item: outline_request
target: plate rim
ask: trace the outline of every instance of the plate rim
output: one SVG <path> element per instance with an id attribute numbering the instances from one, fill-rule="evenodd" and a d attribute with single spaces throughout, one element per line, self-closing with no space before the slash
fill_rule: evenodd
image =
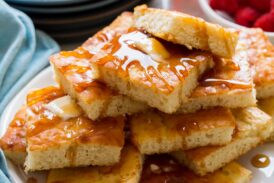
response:
<path id="1" fill-rule="evenodd" d="M 1 123 L 0 128 L 0 138 L 3 136 L 8 126 L 11 121 L 9 119 L 13 118 L 14 115 L 10 116 L 11 115 L 7 115 L 7 113 L 10 114 L 9 110 L 10 111 L 13 110 L 13 112 L 11 112 L 15 114 L 17 110 L 11 107 L 14 105 L 20 107 L 16 107 L 19 109 L 21 107 L 20 103 L 19 105 L 15 105 L 16 101 L 20 101 L 19 97 L 26 94 L 23 93 L 27 93 L 29 90 L 30 89 L 35 89 L 31 86 L 34 85 L 35 81 L 41 78 L 49 72 L 49 73 L 52 72 L 50 65 L 42 70 L 32 79 L 20 90 L 6 106 L 3 111 L 0 119 Z M 52 85 L 57 84 L 52 80 L 53 81 Z M 50 80 L 49 82 L 51 82 Z"/>

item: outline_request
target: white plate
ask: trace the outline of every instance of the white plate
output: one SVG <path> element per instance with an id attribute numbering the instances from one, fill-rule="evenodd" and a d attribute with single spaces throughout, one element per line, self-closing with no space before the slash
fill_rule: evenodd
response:
<path id="1" fill-rule="evenodd" d="M 16 95 L 3 112 L 3 114 L 1 118 L 0 136 L 2 136 L 7 128 L 12 119 L 15 114 L 24 103 L 25 103 L 25 99 L 27 94 L 30 90 L 44 87 L 52 85 L 56 85 L 53 78 L 53 74 L 51 68 L 49 67 L 47 68 L 41 72 L 34 78 Z M 9 171 L 13 180 L 13 182 L 18 183 L 25 183 L 28 178 L 29 177 L 33 177 L 40 183 L 44 183 L 46 179 L 46 172 L 34 173 L 31 174 L 27 176 L 21 167 L 16 166 L 9 161 L 8 162 L 8 167 L 10 171 Z"/>
<path id="2" fill-rule="evenodd" d="M 247 168 L 253 172 L 253 178 L 252 183 L 273 183 L 274 177 L 274 143 L 269 143 L 264 145 L 263 145 L 252 150 L 252 151 L 240 158 L 239 162 Z M 0 137 L 4 134 L 6 128 L 16 112 L 25 101 L 25 97 L 28 91 L 32 89 L 39 88 L 51 85 L 55 85 L 52 72 L 50 68 L 47 68 L 35 77 L 23 90 L 18 93 L 16 97 L 12 100 L 4 111 L 1 120 Z M 250 163 L 251 158 L 258 153 L 262 153 L 268 155 L 271 160 L 271 164 L 266 168 L 258 169 L 253 167 Z M 23 183 L 27 180 L 27 176 L 22 169 L 22 168 L 14 166 L 12 163 L 8 162 L 10 172 L 14 182 L 19 183 Z M 45 182 L 46 172 L 42 172 L 40 173 L 34 173 L 28 176 L 30 177 L 34 177 L 40 182 Z"/>

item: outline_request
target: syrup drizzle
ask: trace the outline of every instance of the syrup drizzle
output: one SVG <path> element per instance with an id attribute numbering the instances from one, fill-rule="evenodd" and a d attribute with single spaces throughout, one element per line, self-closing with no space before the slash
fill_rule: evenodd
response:
<path id="1" fill-rule="evenodd" d="M 186 135 L 193 132 L 194 131 L 208 129 L 212 129 L 218 127 L 220 127 L 226 125 L 235 125 L 235 122 L 233 117 L 230 111 L 224 108 L 219 107 L 219 108 L 204 110 L 199 111 L 194 114 L 184 114 L 168 116 L 166 120 L 168 122 L 173 125 L 178 133 L 182 135 Z"/>
<path id="2" fill-rule="evenodd" d="M 149 156 L 146 158 L 142 173 L 141 181 L 139 182 L 144 183 L 186 183 L 188 182 L 184 176 L 185 168 L 184 168 L 179 164 L 174 159 L 167 155 L 152 155 L 154 156 Z"/>
<path id="3" fill-rule="evenodd" d="M 220 86 L 224 85 L 230 89 L 249 89 L 250 87 L 250 83 L 243 82 L 235 80 L 223 79 L 210 78 L 203 80 L 201 83 L 200 82 L 201 86 L 206 86 L 204 87 L 211 86 Z"/>
<path id="4" fill-rule="evenodd" d="M 270 159 L 267 155 L 263 154 L 259 154 L 255 155 L 251 160 L 251 163 L 254 167 L 259 168 L 264 168 L 269 166 L 270 164 Z"/>
<path id="5" fill-rule="evenodd" d="M 124 142 L 124 135 L 123 131 L 124 123 L 124 117 L 108 118 L 104 118 L 103 121 L 93 121 L 89 119 L 84 116 L 81 116 L 67 120 L 63 120 L 45 108 L 43 105 L 55 99 L 64 95 L 59 88 L 55 88 L 55 92 L 53 87 L 49 87 L 32 92 L 28 96 L 28 101 L 33 101 L 28 103 L 27 117 L 28 119 L 27 132 L 26 136 L 30 145 L 31 150 L 38 148 L 48 147 L 49 145 L 62 143 L 68 142 L 95 143 L 110 144 L 120 146 L 122 146 Z M 71 148 L 67 155 L 67 156 L 71 161 L 72 166 L 74 163 L 75 149 Z"/>
<path id="6" fill-rule="evenodd" d="M 26 150 L 26 142 L 25 137 L 26 133 L 25 126 L 26 121 L 25 120 L 26 112 L 26 108 L 24 105 L 16 114 L 9 126 L 3 137 L 0 140 L 0 147 L 4 150 L 8 149 L 12 151 L 14 150 L 17 151 L 25 152 Z"/>
<path id="7" fill-rule="evenodd" d="M 168 155 L 149 155 L 151 156 L 147 156 L 144 164 L 141 178 L 140 182 L 143 183 L 188 183 L 197 182 L 206 183 L 229 182 L 223 179 L 225 178 L 219 174 L 219 178 L 217 175 L 218 181 L 215 177 L 215 173 L 211 173 L 202 177 L 197 175 L 192 171 L 181 165 L 173 158 Z M 224 177 L 227 178 L 227 175 Z"/>
<path id="8" fill-rule="evenodd" d="M 95 52 L 91 52 L 83 47 L 80 47 L 73 51 L 71 51 L 61 52 L 58 56 L 57 58 L 53 59 L 53 61 L 57 66 L 62 73 L 66 76 L 66 79 L 70 80 L 73 84 L 76 91 L 81 92 L 89 88 L 93 90 L 93 92 L 97 92 L 101 93 L 101 91 L 107 91 L 104 93 L 109 93 L 106 86 L 102 83 L 97 80 L 96 79 L 96 78 L 98 74 L 96 69 L 95 69 L 93 64 L 88 61 L 94 56 Z M 105 39 L 107 38 L 103 38 L 101 39 Z"/>
<path id="9" fill-rule="evenodd" d="M 104 90 L 107 89 L 105 85 L 95 80 L 93 75 L 94 67 L 91 62 L 92 61 L 96 60 L 96 62 L 105 66 L 114 68 L 126 77 L 131 69 L 135 69 L 140 70 L 142 75 L 137 78 L 139 80 L 149 87 L 156 87 L 168 93 L 173 91 L 174 87 L 178 84 L 179 80 L 183 81 L 188 76 L 189 72 L 193 67 L 198 65 L 203 61 L 207 60 L 212 55 L 202 52 L 197 52 L 190 51 L 183 47 L 184 46 L 176 45 L 160 40 L 163 44 L 167 46 L 168 50 L 171 54 L 171 58 L 161 61 L 156 61 L 151 58 L 151 56 L 138 49 L 133 40 L 140 40 L 149 38 L 151 36 L 135 29 L 131 29 L 127 34 L 116 34 L 109 32 L 98 34 L 95 40 L 101 44 L 97 49 L 91 49 L 91 51 L 86 48 L 80 47 L 74 51 L 62 52 L 60 53 L 58 58 L 53 61 L 67 78 L 72 81 L 77 91 L 81 92 L 90 87 L 97 88 Z"/>
<path id="10" fill-rule="evenodd" d="M 204 53 L 200 53 L 192 54 L 183 47 L 162 42 L 169 45 L 166 47 L 172 56 L 166 60 L 160 61 L 153 60 L 150 55 L 143 52 L 136 47 L 133 40 L 140 40 L 149 38 L 149 36 L 139 31 L 135 30 L 131 30 L 129 33 L 115 37 L 102 48 L 102 52 L 96 55 L 92 60 L 96 62 L 97 64 L 102 65 L 107 68 L 110 68 L 115 70 L 120 74 L 126 77 L 129 75 L 131 69 L 137 69 L 138 71 L 142 71 L 141 81 L 150 87 L 154 86 L 163 90 L 167 92 L 171 92 L 174 88 L 173 84 L 179 81 L 179 80 L 183 81 L 189 74 L 190 69 L 199 64 L 199 62 L 206 60 L 208 55 Z"/>
<path id="11" fill-rule="evenodd" d="M 89 59 L 93 57 L 94 54 L 93 54 L 84 48 L 82 47 L 77 48 L 76 50 L 70 51 L 64 51 L 60 52 L 60 55 L 64 57 L 73 57 L 85 59 Z"/>
<path id="12" fill-rule="evenodd" d="M 37 179 L 33 177 L 29 177 L 26 181 L 26 183 L 38 183 L 38 180 Z"/>
<path id="13" fill-rule="evenodd" d="M 214 59 L 215 65 L 212 69 L 206 72 L 200 80 L 200 87 L 196 87 L 198 88 L 192 93 L 192 97 L 208 95 L 213 94 L 226 92 L 230 90 L 234 90 L 238 89 L 243 90 L 250 90 L 252 89 L 252 85 L 251 76 L 248 76 L 249 72 L 249 68 L 246 64 L 242 64 L 240 60 L 247 59 L 246 54 L 243 54 L 243 52 L 238 50 L 235 55 L 232 59 L 227 59 L 215 57 Z"/>

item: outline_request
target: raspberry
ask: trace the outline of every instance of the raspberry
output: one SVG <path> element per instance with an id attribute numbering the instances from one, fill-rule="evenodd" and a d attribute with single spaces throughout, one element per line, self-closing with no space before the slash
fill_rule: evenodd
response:
<path id="1" fill-rule="evenodd" d="M 274 11 L 274 0 L 271 0 L 271 11 Z"/>
<path id="2" fill-rule="evenodd" d="M 210 0 L 209 5 L 210 3 L 211 8 L 216 9 L 218 9 L 222 7 L 221 3 L 219 2 L 221 1 L 215 0 Z"/>
<path id="3" fill-rule="evenodd" d="M 238 5 L 241 7 L 247 6 L 249 4 L 249 0 L 237 0 Z"/>
<path id="4" fill-rule="evenodd" d="M 235 16 L 235 22 L 241 25 L 248 27 L 252 27 L 252 26 L 256 20 L 260 15 L 256 10 L 250 7 L 247 7 L 240 9 Z"/>
<path id="5" fill-rule="evenodd" d="M 237 4 L 237 0 L 210 0 L 210 6 L 214 9 L 221 10 L 233 15 L 238 11 L 239 7 L 238 2 Z"/>
<path id="6" fill-rule="evenodd" d="M 273 12 L 267 13 L 263 15 L 258 19 L 257 20 L 254 25 L 254 27 L 258 27 L 263 29 L 264 31 L 273 32 L 274 32 L 274 10 Z"/>
<path id="7" fill-rule="evenodd" d="M 249 2 L 250 6 L 259 11 L 264 12 L 269 12 L 270 8 L 270 4 L 271 0 L 249 0 Z"/>

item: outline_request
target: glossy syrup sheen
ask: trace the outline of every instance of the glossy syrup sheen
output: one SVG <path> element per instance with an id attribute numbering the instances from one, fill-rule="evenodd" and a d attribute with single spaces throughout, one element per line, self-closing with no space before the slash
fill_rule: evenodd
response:
<path id="1" fill-rule="evenodd" d="M 49 102 L 55 99 L 64 95 L 59 88 L 50 87 L 34 91 L 28 95 L 28 103 L 33 105 L 28 105 L 27 118 L 27 132 L 26 136 L 29 144 L 30 150 L 40 149 L 47 148 L 51 146 L 58 145 L 64 143 L 71 143 L 75 142 L 80 143 L 91 143 L 103 145 L 106 144 L 110 144 L 118 146 L 122 146 L 124 142 L 124 132 L 123 134 L 124 119 L 123 117 L 111 118 L 106 118 L 99 121 L 92 121 L 85 116 L 81 116 L 67 120 L 63 120 L 56 115 L 45 108 L 44 105 Z M 35 102 L 31 102 L 33 98 Z"/>
<path id="2" fill-rule="evenodd" d="M 161 60 L 153 60 L 151 56 L 138 49 L 134 42 L 137 40 L 142 40 L 150 38 L 150 36 L 140 31 L 135 29 L 131 29 L 127 34 L 116 36 L 104 46 L 100 52 L 95 55 L 92 60 L 96 62 L 98 66 L 99 65 L 109 69 L 115 70 L 120 76 L 125 77 L 131 77 L 141 83 L 150 87 L 154 87 L 165 92 L 170 92 L 177 86 L 180 81 L 184 81 L 193 67 L 196 67 L 202 62 L 208 61 L 211 57 L 211 55 L 207 53 L 195 51 L 188 51 L 185 47 L 168 43 L 162 40 L 159 40 L 164 46 L 171 55 L 169 58 Z M 134 75 L 135 72 L 139 74 Z"/>
<path id="3" fill-rule="evenodd" d="M 168 116 L 165 116 L 166 118 L 167 123 L 171 123 L 173 127 L 172 128 L 181 134 L 184 135 L 190 134 L 194 132 L 206 130 L 210 129 L 214 129 L 220 127 L 234 127 L 235 125 L 235 120 L 230 110 L 222 108 L 213 108 L 215 109 L 203 110 L 199 111 L 194 114 L 184 114 Z"/>
<path id="4" fill-rule="evenodd" d="M 202 177 L 195 174 L 195 173 L 179 164 L 176 160 L 171 157 L 167 155 L 153 155 L 147 157 L 145 161 L 140 182 L 143 183 L 229 183 L 234 180 L 233 174 L 238 174 L 235 176 L 240 176 L 243 169 L 237 165 L 232 163 L 223 169 L 225 170 L 220 170 Z"/>
<path id="5" fill-rule="evenodd" d="M 245 54 L 246 50 L 241 50 L 238 48 L 240 50 L 236 50 L 236 53 L 232 59 L 217 58 L 217 57 L 214 58 L 215 66 L 210 70 L 205 73 L 199 81 L 200 85 L 196 88 L 192 94 L 192 97 L 203 96 L 214 94 L 221 94 L 233 90 L 251 90 L 253 86 L 252 81 L 251 72 L 248 65 L 247 61 L 247 57 Z"/>
<path id="6" fill-rule="evenodd" d="M 26 147 L 25 135 L 26 133 L 25 127 L 26 107 L 22 107 L 16 114 L 13 119 L 8 128 L 5 134 L 0 140 L 0 145 L 3 150 L 21 151 L 25 151 Z"/>
<path id="7" fill-rule="evenodd" d="M 65 95 L 62 90 L 59 89 L 59 88 L 52 86 L 50 86 L 45 88 L 32 91 L 28 93 L 27 98 L 27 104 L 28 106 L 32 106 L 39 103 L 48 103 L 53 100 L 57 98 L 61 97 Z M 37 106 L 41 106 L 40 104 Z M 38 108 L 37 110 L 39 110 Z"/>
<path id="8" fill-rule="evenodd" d="M 243 82 L 234 80 L 222 79 L 209 78 L 204 80 L 201 83 L 202 86 L 211 86 L 220 85 L 224 85 L 230 89 L 248 89 L 250 88 L 250 84 L 248 83 Z"/>
<path id="9" fill-rule="evenodd" d="M 26 183 L 38 183 L 38 180 L 37 179 L 33 177 L 29 177 L 26 181 Z"/>
<path id="10" fill-rule="evenodd" d="M 77 92 L 81 92 L 85 91 L 86 98 L 90 98 L 91 101 L 94 98 L 102 97 L 110 95 L 112 92 L 108 89 L 104 83 L 98 81 L 95 76 L 97 71 L 95 67 L 89 61 L 104 44 L 105 43 L 113 39 L 114 36 L 123 32 L 127 30 L 125 27 L 125 30 L 121 29 L 113 30 L 108 29 L 100 32 L 95 35 L 88 40 L 83 46 L 76 49 L 72 51 L 63 51 L 58 54 L 51 57 L 51 61 L 66 78 L 68 80 L 72 83 Z"/>
<path id="11" fill-rule="evenodd" d="M 89 61 L 93 56 L 95 54 L 82 47 L 80 47 L 73 51 L 60 52 L 59 54 L 58 54 L 51 57 L 51 61 L 58 69 L 58 71 L 62 73 L 66 79 L 70 81 L 73 85 L 76 90 L 76 91 L 81 92 L 85 90 L 92 90 L 92 92 L 101 93 L 104 91 L 104 93 L 108 93 L 110 92 L 105 85 L 97 80 L 96 80 L 98 76 L 98 72 L 96 68 Z"/>
<path id="12" fill-rule="evenodd" d="M 186 168 L 183 167 L 174 160 L 174 159 L 167 155 L 155 155 L 151 156 L 148 156 L 145 161 L 140 182 L 143 183 L 187 183 L 191 180 L 187 180 L 188 177 L 185 177 L 185 173 Z"/>
<path id="13" fill-rule="evenodd" d="M 269 166 L 270 164 L 270 159 L 267 155 L 263 154 L 257 154 L 251 159 L 251 163 L 254 167 L 259 168 L 264 168 Z"/>

